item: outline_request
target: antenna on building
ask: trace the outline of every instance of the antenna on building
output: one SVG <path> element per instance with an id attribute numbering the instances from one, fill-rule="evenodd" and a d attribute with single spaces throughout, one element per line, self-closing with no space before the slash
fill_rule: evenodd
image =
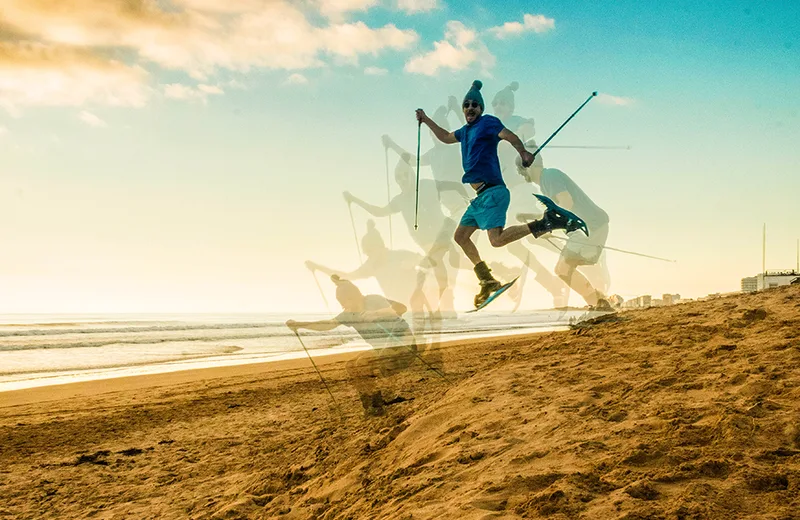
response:
<path id="1" fill-rule="evenodd" d="M 763 226 L 762 237 L 762 274 L 766 273 L 766 225 L 764 222 Z"/>

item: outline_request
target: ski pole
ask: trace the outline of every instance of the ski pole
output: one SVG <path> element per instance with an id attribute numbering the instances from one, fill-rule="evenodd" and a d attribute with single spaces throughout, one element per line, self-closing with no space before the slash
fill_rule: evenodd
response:
<path id="1" fill-rule="evenodd" d="M 610 150 L 632 150 L 630 145 L 623 146 L 619 146 L 585 145 L 551 145 L 550 149 L 587 149 Z M 533 146 L 535 146 L 535 142 L 528 141 Z"/>
<path id="2" fill-rule="evenodd" d="M 343 414 L 339 405 L 332 393 L 321 373 L 305 345 L 296 329 L 293 329 L 293 331 L 307 355 L 317 373 L 325 388 L 327 392 L 333 401 L 336 408 L 340 416 L 343 417 Z"/>
<path id="3" fill-rule="evenodd" d="M 329 303 L 322 288 L 316 275 L 316 270 L 311 270 L 311 273 L 314 279 L 325 305 L 326 309 L 329 313 L 330 311 Z"/>
<path id="4" fill-rule="evenodd" d="M 389 162 L 388 153 L 388 148 L 384 146 L 385 156 L 386 185 L 387 197 L 387 207 L 391 201 L 390 188 Z M 393 242 L 392 219 L 391 213 L 388 217 L 389 228 L 390 242 L 390 249 L 393 249 Z"/>
<path id="5" fill-rule="evenodd" d="M 418 228 L 418 219 L 419 197 L 419 174 L 420 152 L 421 130 L 421 126 L 422 122 L 418 120 L 417 152 L 416 171 L 416 180 L 415 215 L 415 220 L 414 229 L 417 230 Z"/>
<path id="6" fill-rule="evenodd" d="M 533 153 L 534 157 L 549 143 L 569 121 L 589 102 L 592 98 L 597 96 L 598 92 L 594 91 L 583 103 L 576 111 L 572 113 L 572 115 L 553 132 L 543 144 L 536 149 Z"/>
<path id="7" fill-rule="evenodd" d="M 360 263 L 363 264 L 363 260 L 360 245 L 358 239 L 357 233 L 352 210 L 352 204 L 348 201 L 348 209 L 352 228 L 355 241 L 357 248 Z"/>
<path id="8" fill-rule="evenodd" d="M 394 335 L 390 332 L 383 326 L 379 323 L 376 322 L 379 328 L 383 330 L 387 335 L 391 339 L 398 345 L 406 348 L 424 364 L 426 365 L 426 367 L 434 372 L 447 382 L 449 384 L 454 384 L 443 373 L 434 367 L 423 358 L 422 358 L 420 354 L 410 346 L 403 343 Z"/>
<path id="9" fill-rule="evenodd" d="M 604 249 L 622 253 L 653 259 L 661 261 L 673 263 L 677 263 L 678 261 L 645 254 L 621 249 L 608 246 L 603 246 L 592 244 L 585 243 L 577 241 L 572 241 L 574 244 L 587 246 L 598 247 Z M 558 236 L 551 236 L 551 238 L 564 241 L 571 240 L 571 239 Z"/>

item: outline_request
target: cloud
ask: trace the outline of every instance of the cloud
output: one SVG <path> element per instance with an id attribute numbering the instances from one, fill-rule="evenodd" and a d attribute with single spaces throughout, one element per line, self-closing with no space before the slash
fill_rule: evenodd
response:
<path id="1" fill-rule="evenodd" d="M 7 127 L 3 126 L 0 125 L 0 138 L 1 138 L 7 134 L 8 134 L 8 130 Z"/>
<path id="2" fill-rule="evenodd" d="M 90 126 L 97 127 L 106 127 L 107 123 L 100 118 L 94 114 L 87 111 L 81 111 L 79 115 L 79 119 L 85 123 Z"/>
<path id="3" fill-rule="evenodd" d="M 384 68 L 376 67 L 373 66 L 364 68 L 364 74 L 372 76 L 382 76 L 388 74 L 388 70 Z"/>
<path id="4" fill-rule="evenodd" d="M 437 74 L 440 69 L 463 70 L 474 63 L 480 63 L 485 73 L 494 66 L 496 60 L 483 43 L 478 39 L 475 31 L 468 28 L 458 21 L 451 21 L 447 23 L 444 39 L 434 43 L 434 49 L 427 53 L 413 57 L 406 64 L 404 68 L 406 72 L 432 76 Z"/>
<path id="5" fill-rule="evenodd" d="M 488 31 L 500 39 L 505 38 L 522 34 L 522 33 L 531 31 L 540 34 L 553 30 L 555 26 L 555 22 L 553 18 L 549 18 L 540 14 L 536 15 L 528 14 L 524 14 L 522 23 L 518 22 L 507 22 L 500 26 L 490 28 Z"/>
<path id="6" fill-rule="evenodd" d="M 599 93 L 597 97 L 598 102 L 606 105 L 619 106 L 629 106 L 635 103 L 635 101 L 633 98 L 621 97 L 611 95 L 603 93 Z"/>
<path id="7" fill-rule="evenodd" d="M 300 85 L 308 83 L 308 79 L 303 75 L 298 73 L 293 73 L 284 81 L 284 85 Z"/>
<path id="8" fill-rule="evenodd" d="M 179 83 L 166 84 L 163 89 L 165 97 L 172 99 L 188 101 L 198 101 L 206 103 L 209 95 L 220 95 L 224 93 L 222 89 L 216 86 L 200 84 L 195 87 L 190 86 Z"/>
<path id="9" fill-rule="evenodd" d="M 408 49 L 420 39 L 415 31 L 400 29 L 391 23 L 372 28 L 362 21 L 344 22 L 336 18 L 336 14 L 365 10 L 376 4 L 378 0 L 312 0 L 302 3 L 291 0 L 173 0 L 169 2 L 150 0 L 70 0 L 68 8 L 61 0 L 4 0 L 0 14 L 0 27 L 14 38 L 0 37 L 3 46 L 0 50 L 0 104 L 11 112 L 18 105 L 68 105 L 84 103 L 142 105 L 151 93 L 152 71 L 159 69 L 182 72 L 204 84 L 223 71 L 246 73 L 253 69 L 266 69 L 296 71 L 340 63 L 356 64 L 360 56 Z M 31 47 L 38 47 L 39 60 L 17 60 L 14 68 L 2 67 L 9 54 L 32 54 Z M 309 4 L 317 9 L 316 13 L 308 12 Z M 66 62 L 56 56 L 67 56 Z M 16 76 L 24 68 L 24 76 Z"/>
<path id="10" fill-rule="evenodd" d="M 437 0 L 397 0 L 396 4 L 397 8 L 409 14 L 413 14 L 422 12 L 426 12 L 435 9 L 437 6 Z"/>
<path id="11" fill-rule="evenodd" d="M 321 14 L 326 17 L 338 20 L 346 13 L 354 11 L 365 11 L 377 4 L 377 0 L 317 0 Z"/>
<path id="12" fill-rule="evenodd" d="M 147 84 L 148 74 L 143 68 L 100 57 L 82 49 L 27 42 L 0 42 L 0 105 L 13 115 L 28 106 L 79 106 L 89 102 L 114 106 L 143 106 L 149 95 Z"/>

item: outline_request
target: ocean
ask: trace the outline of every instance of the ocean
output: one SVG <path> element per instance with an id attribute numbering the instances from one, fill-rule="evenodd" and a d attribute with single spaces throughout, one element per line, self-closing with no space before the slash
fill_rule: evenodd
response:
<path id="1" fill-rule="evenodd" d="M 64 383 L 298 358 L 307 356 L 295 335 L 284 325 L 287 319 L 310 321 L 331 318 L 329 314 L 288 315 L 284 314 L 95 314 L 91 315 L 17 314 L 0 316 L 0 392 Z M 585 317 L 585 311 L 545 311 L 461 314 L 455 319 L 445 319 L 436 334 L 425 334 L 416 341 L 431 342 L 543 331 L 567 327 L 570 320 Z M 352 328 L 340 326 L 330 332 L 318 332 L 301 329 L 300 334 L 311 355 L 316 356 L 371 348 Z"/>

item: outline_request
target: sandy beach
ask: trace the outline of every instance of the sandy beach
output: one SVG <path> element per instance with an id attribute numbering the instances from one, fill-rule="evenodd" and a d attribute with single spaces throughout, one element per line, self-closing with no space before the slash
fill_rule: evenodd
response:
<path id="1" fill-rule="evenodd" d="M 365 416 L 344 364 L 354 353 L 316 359 L 341 411 L 341 415 L 307 360 L 220 368 L 108 380 L 0 393 L 0 518 L 349 518 L 402 519 L 579 518 L 672 519 L 729 518 L 796 519 L 800 508 L 800 287 L 792 286 L 762 292 L 605 316 L 567 331 L 450 343 L 440 346 L 447 382 L 420 363 L 376 383 L 395 399 L 383 416 Z"/>

